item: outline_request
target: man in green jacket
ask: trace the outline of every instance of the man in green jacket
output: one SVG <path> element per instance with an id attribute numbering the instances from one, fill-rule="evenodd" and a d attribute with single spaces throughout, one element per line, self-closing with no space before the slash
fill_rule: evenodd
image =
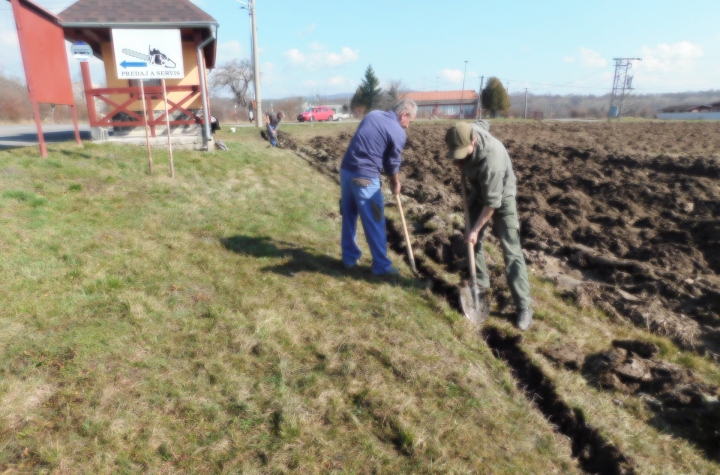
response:
<path id="1" fill-rule="evenodd" d="M 489 133 L 489 124 L 483 119 L 471 124 L 464 122 L 457 123 L 447 131 L 445 140 L 450 152 L 450 157 L 458 168 L 464 168 L 470 189 L 468 198 L 471 222 L 473 226 L 465 237 L 466 243 L 472 243 L 475 247 L 478 286 L 486 291 L 491 286 L 482 245 L 489 222 L 493 220 L 495 231 L 500 240 L 504 256 L 506 276 L 517 310 L 517 326 L 522 330 L 528 329 L 532 322 L 531 300 L 527 270 L 520 243 L 519 232 L 519 223 L 516 205 L 516 178 L 513 172 L 511 160 L 503 144 Z"/>

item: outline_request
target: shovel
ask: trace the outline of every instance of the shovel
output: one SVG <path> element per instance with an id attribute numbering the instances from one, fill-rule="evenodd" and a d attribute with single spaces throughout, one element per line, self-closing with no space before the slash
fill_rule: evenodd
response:
<path id="1" fill-rule="evenodd" d="M 460 302 L 464 315 L 473 323 L 480 325 L 486 320 L 489 314 L 489 306 L 484 297 L 480 297 L 477 285 L 474 247 L 472 243 L 468 243 L 468 254 L 469 270 L 471 278 L 471 285 L 460 288 Z M 469 206 L 467 198 L 465 170 L 463 168 L 461 180 L 464 208 L 466 228 L 466 236 L 471 228 Z"/>
<path id="2" fill-rule="evenodd" d="M 407 255 L 414 275 L 419 278 L 419 274 L 416 268 L 415 262 L 410 240 L 409 234 L 407 228 L 403 210 L 401 202 L 400 195 L 396 193 L 395 197 L 400 215 L 403 228 L 407 251 Z"/>

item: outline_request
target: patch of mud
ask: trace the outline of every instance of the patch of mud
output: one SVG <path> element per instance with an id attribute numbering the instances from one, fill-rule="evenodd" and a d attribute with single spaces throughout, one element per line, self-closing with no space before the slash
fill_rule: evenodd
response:
<path id="1" fill-rule="evenodd" d="M 493 124 L 491 130 L 508 148 L 518 180 L 518 202 L 524 246 L 529 264 L 554 279 L 566 275 L 579 282 L 565 290 L 583 306 L 597 305 L 613 317 L 627 319 L 656 333 L 670 336 L 682 346 L 720 358 L 720 221 L 720 123 L 648 123 L 626 124 L 588 123 L 584 124 L 534 122 Z M 448 163 L 443 139 L 447 125 L 414 123 L 409 130 L 401 174 L 404 196 L 409 199 L 404 205 L 413 241 L 413 249 L 453 273 L 467 267 L 461 240 L 464 224 L 458 171 Z M 331 137 L 316 137 L 301 145 L 281 131 L 280 143 L 304 155 L 306 159 L 325 174 L 337 179 L 339 164 L 353 134 L 346 131 Z M 494 279 L 493 296 L 501 309 L 511 301 L 500 266 L 490 266 Z M 563 271 L 548 263 L 547 256 L 563 263 Z M 574 275 L 566 269 L 580 270 L 580 275 Z"/>
<path id="2" fill-rule="evenodd" d="M 552 346 L 541 351 L 553 364 L 572 370 L 581 370 L 586 379 L 604 389 L 641 397 L 645 403 L 655 414 L 652 424 L 661 430 L 686 439 L 698 446 L 711 459 L 720 460 L 720 388 L 703 383 L 691 370 L 657 359 L 658 349 L 653 343 L 634 340 L 614 340 L 610 350 L 584 356 L 575 343 Z"/>
<path id="3" fill-rule="evenodd" d="M 541 353 L 554 363 L 567 369 L 578 371 L 582 366 L 584 356 L 577 344 L 571 342 L 563 345 L 557 345 L 541 350 Z"/>

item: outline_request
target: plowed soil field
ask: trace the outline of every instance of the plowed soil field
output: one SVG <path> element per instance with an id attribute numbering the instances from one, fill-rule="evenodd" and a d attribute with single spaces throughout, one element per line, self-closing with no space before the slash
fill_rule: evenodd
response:
<path id="1" fill-rule="evenodd" d="M 535 122 L 492 123 L 490 131 L 507 145 L 518 180 L 518 202 L 522 237 L 528 263 L 538 272 L 553 280 L 581 305 L 596 305 L 618 319 L 627 319 L 654 332 L 672 337 L 685 348 L 720 357 L 720 122 L 565 123 Z M 449 273 L 460 273 L 466 264 L 462 236 L 464 225 L 458 170 L 449 165 L 443 139 L 448 123 L 414 122 L 409 129 L 401 175 L 404 195 L 409 198 L 404 207 L 412 225 L 413 247 L 419 251 L 420 259 L 429 259 Z M 339 164 L 353 134 L 341 131 L 333 136 L 314 137 L 307 143 L 298 143 L 285 133 L 280 135 L 285 145 L 292 148 L 329 176 L 338 178 Z M 495 299 L 501 310 L 512 303 L 496 265 Z"/>

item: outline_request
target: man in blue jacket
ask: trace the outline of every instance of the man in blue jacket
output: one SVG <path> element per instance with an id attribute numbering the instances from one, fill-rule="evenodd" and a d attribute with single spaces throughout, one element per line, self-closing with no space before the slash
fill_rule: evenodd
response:
<path id="1" fill-rule="evenodd" d="M 507 281 L 513 297 L 517 312 L 516 326 L 522 330 L 529 329 L 533 315 L 527 269 L 521 247 L 519 233 L 519 223 L 516 205 L 516 180 L 509 155 L 503 144 L 489 133 L 489 123 L 483 120 L 473 123 L 459 122 L 447 131 L 445 140 L 450 152 L 449 156 L 458 168 L 464 169 L 470 189 L 468 200 L 470 216 L 472 227 L 466 236 L 465 241 L 473 244 L 476 252 L 476 265 L 478 285 L 486 291 L 490 285 L 490 278 L 486 265 L 482 243 L 491 219 L 503 251 Z"/>
<path id="2" fill-rule="evenodd" d="M 398 268 L 393 267 L 387 255 L 387 240 L 384 207 L 384 200 L 381 188 L 380 176 L 383 171 L 389 177 L 392 194 L 399 195 L 401 187 L 398 175 L 407 134 L 405 130 L 417 115 L 417 106 L 412 100 L 402 100 L 395 105 L 392 111 L 371 111 L 361 122 L 344 156 L 340 169 L 341 190 L 342 234 L 341 238 L 342 260 L 345 267 L 349 269 L 356 265 L 362 254 L 356 242 L 357 218 L 360 217 L 373 260 L 372 265 L 372 273 L 376 275 L 399 274 Z"/>

